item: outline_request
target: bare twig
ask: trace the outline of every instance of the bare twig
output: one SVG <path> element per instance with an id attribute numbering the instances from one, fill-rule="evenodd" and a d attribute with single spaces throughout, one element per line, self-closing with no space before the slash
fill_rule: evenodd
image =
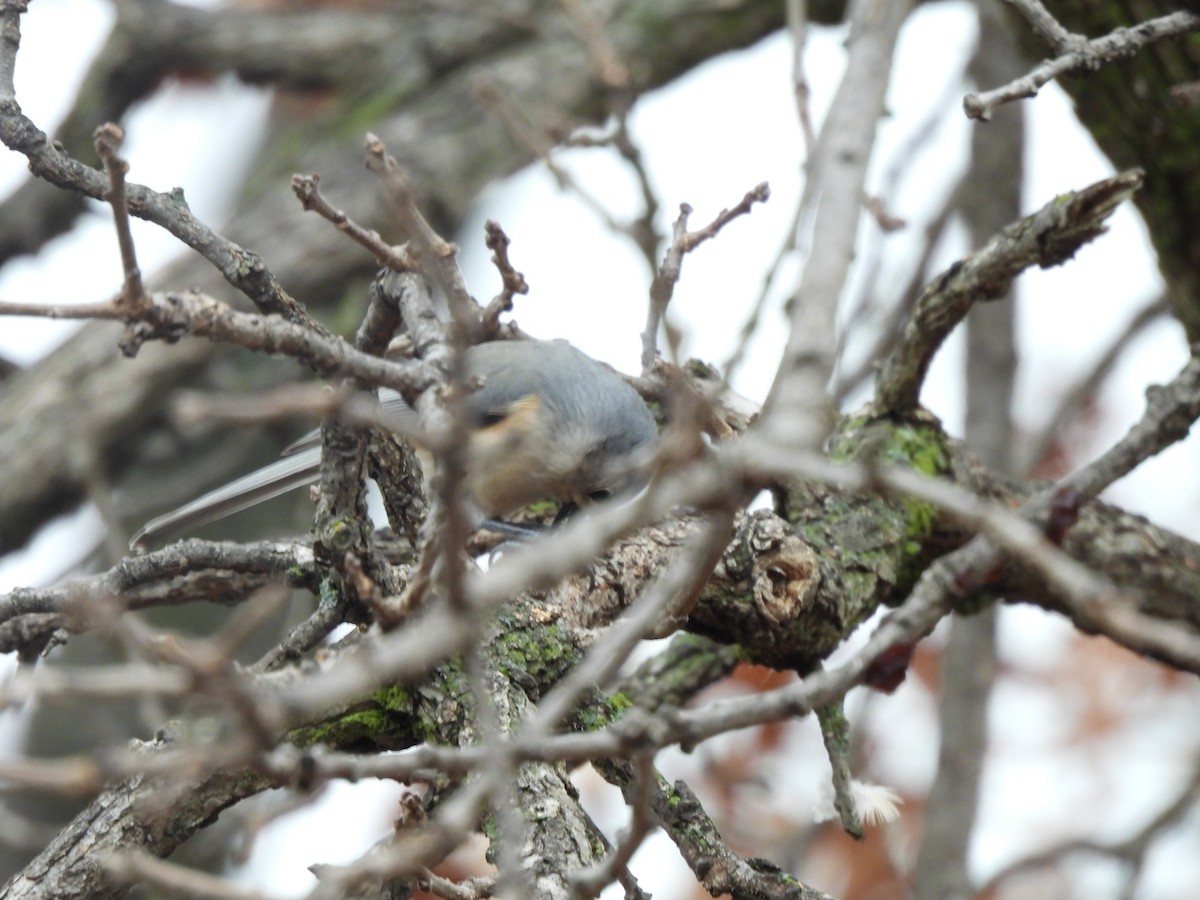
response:
<path id="1" fill-rule="evenodd" d="M 1076 42 L 1073 36 L 1062 30 L 1066 43 L 1058 47 L 1060 55 L 1039 65 L 1027 74 L 1003 86 L 983 93 L 967 94 L 963 100 L 964 111 L 969 118 L 987 120 L 998 106 L 1019 99 L 1036 96 L 1041 86 L 1063 75 L 1093 70 L 1103 65 L 1131 57 L 1148 44 L 1163 39 L 1200 31 L 1200 15 L 1186 11 L 1180 11 L 1129 27 L 1118 28 L 1105 36 L 1081 43 Z"/>
<path id="2" fill-rule="evenodd" d="M 563 139 L 564 146 L 585 147 L 612 146 L 628 165 L 638 185 L 642 200 L 642 211 L 636 219 L 615 231 L 629 236 L 653 272 L 661 238 L 656 225 L 659 201 L 646 168 L 641 150 L 631 133 L 629 126 L 630 113 L 636 98 L 629 68 L 601 22 L 581 0 L 559 0 L 573 28 L 586 49 L 596 78 L 607 90 L 606 102 L 613 126 L 607 135 L 596 139 L 576 133 Z M 611 217 L 583 192 L 580 185 L 571 179 L 573 188 L 586 204 L 601 212 L 602 219 L 611 223 Z M 540 153 L 549 164 L 549 152 Z"/>
<path id="3" fill-rule="evenodd" d="M 102 788 L 105 782 L 104 768 L 91 757 L 74 757 L 49 760 L 18 758 L 0 760 L 0 782 L 66 796 L 91 797 Z"/>
<path id="4" fill-rule="evenodd" d="M 681 204 L 680 213 L 674 224 L 672 243 L 656 273 L 650 289 L 650 299 L 646 325 L 642 335 L 642 377 L 648 377 L 653 370 L 657 349 L 657 334 L 679 278 L 684 255 L 715 235 L 728 223 L 739 216 L 749 213 L 756 202 L 766 202 L 771 193 L 767 182 L 763 182 L 746 193 L 738 204 L 731 209 L 724 209 L 706 226 L 696 231 L 688 231 L 687 225 L 692 209 L 688 204 Z"/>
<path id="5" fill-rule="evenodd" d="M 914 163 L 936 138 L 948 103 L 961 91 L 961 77 L 949 77 L 939 97 L 929 104 L 922 119 L 907 130 L 900 145 L 895 148 L 877 183 L 878 198 L 867 197 L 864 205 L 880 227 L 866 231 L 858 252 L 855 296 L 844 301 L 849 313 L 840 329 L 842 334 L 834 392 L 834 408 L 840 408 L 844 399 L 870 375 L 893 341 L 911 312 L 912 304 L 925 282 L 928 265 L 958 207 L 956 200 L 963 178 L 944 188 L 947 199 L 925 226 L 920 254 L 910 269 L 909 279 L 899 290 L 892 279 L 881 285 L 879 275 L 884 256 L 883 251 L 887 234 L 909 224 L 885 211 L 882 198 L 895 195 L 901 179 L 913 171 Z M 846 336 L 857 333 L 875 333 L 876 337 L 855 368 L 847 372 L 845 356 Z M 874 323 L 874 327 L 860 328 L 865 323 Z"/>
<path id="6" fill-rule="evenodd" d="M 302 324 L 239 312 L 209 296 L 195 291 L 150 293 L 147 306 L 139 312 L 136 322 L 141 325 L 121 347 L 127 354 L 134 355 L 145 341 L 155 339 L 174 340 L 185 333 L 265 353 L 291 356 L 321 375 L 348 374 L 368 383 L 391 387 L 408 397 L 418 394 L 433 382 L 432 374 L 420 375 L 423 370 L 418 364 L 384 359 L 360 352 L 341 339 Z M 10 315 L 119 320 L 127 320 L 127 311 L 114 304 L 78 306 L 0 302 L 0 316 Z"/>
<path id="7" fill-rule="evenodd" d="M 1023 443 L 1022 459 L 1018 461 L 1015 471 L 1025 472 L 1040 464 L 1045 458 L 1053 442 L 1075 418 L 1086 403 L 1094 396 L 1135 338 L 1147 328 L 1162 319 L 1170 310 L 1166 296 L 1159 296 L 1136 312 L 1102 352 L 1088 373 L 1080 379 L 1063 395 L 1053 413 L 1046 417 L 1046 424 L 1037 434 Z"/>
<path id="8" fill-rule="evenodd" d="M 375 231 L 364 228 L 356 223 L 342 210 L 334 208 L 319 191 L 319 175 L 306 175 L 295 174 L 292 179 L 292 188 L 304 209 L 315 212 L 335 225 L 338 229 L 369 251 L 379 264 L 400 272 L 417 270 L 418 262 L 408 251 L 406 247 L 395 248 L 385 243 Z"/>
<path id="9" fill-rule="evenodd" d="M 0 689 L 0 707 L 9 707 L 28 702 L 35 697 L 45 700 L 52 699 L 96 700 L 150 696 L 171 697 L 185 696 L 193 686 L 190 676 L 180 668 L 137 663 L 80 668 L 58 667 L 19 672 L 8 679 Z"/>
<path id="10" fill-rule="evenodd" d="M 929 264 L 957 210 L 955 203 L 946 203 L 924 230 L 922 250 L 915 262 L 909 279 L 899 289 L 891 288 L 893 300 L 889 308 L 882 309 L 883 304 L 870 302 L 866 297 L 855 306 L 846 329 L 847 333 L 874 310 L 878 316 L 874 329 L 877 333 L 868 350 L 863 353 L 859 364 L 852 369 L 842 368 L 844 361 L 840 360 L 833 393 L 835 405 L 839 407 L 857 389 L 875 375 L 880 361 L 896 344 L 928 279 Z"/>
<path id="11" fill-rule="evenodd" d="M 752 337 L 757 330 L 764 310 L 784 260 L 799 249 L 800 228 L 810 210 L 810 200 L 816 196 L 808 186 L 817 182 L 813 155 L 817 147 L 817 138 L 812 121 L 810 105 L 810 89 L 804 70 L 804 52 L 808 26 L 807 0 L 787 0 L 786 7 L 787 24 L 792 43 L 792 84 L 799 123 L 808 159 L 806 164 L 807 174 L 803 198 L 797 205 L 790 224 L 772 262 L 768 265 L 756 298 L 744 320 L 732 352 L 719 368 L 726 382 L 731 381 L 744 360 Z"/>
<path id="12" fill-rule="evenodd" d="M 655 224 L 659 203 L 644 162 L 640 148 L 630 132 L 629 119 L 635 96 L 630 70 L 599 19 L 581 0 L 559 0 L 570 26 L 584 47 L 597 81 L 605 90 L 605 99 L 612 124 L 608 132 L 599 136 L 580 131 L 565 135 L 562 128 L 540 127 L 523 116 L 495 83 L 488 81 L 480 82 L 478 88 L 481 99 L 493 108 L 514 139 L 541 159 L 561 189 L 572 191 L 613 233 L 628 236 L 634 243 L 651 271 L 655 270 L 657 252 L 661 239 Z M 552 152 L 555 141 L 566 147 L 613 147 L 628 165 L 638 185 L 643 203 L 640 215 L 630 223 L 620 223 L 609 209 L 554 158 Z"/>
<path id="13" fill-rule="evenodd" d="M 106 572 L 45 589 L 21 588 L 0 596 L 0 652 L 32 651 L 58 628 L 76 629 L 87 625 L 76 613 L 105 598 L 120 597 L 123 609 L 132 610 L 219 598 L 222 603 L 237 604 L 265 585 L 282 582 L 308 586 L 313 562 L 311 549 L 297 544 L 275 543 L 243 544 L 190 540 L 138 557 L 128 557 Z M 22 620 L 32 618 L 38 622 L 35 628 L 22 627 Z M 220 579 L 221 591 L 212 592 L 213 579 Z"/>
<path id="14" fill-rule="evenodd" d="M 492 109 L 515 141 L 540 159 L 559 188 L 572 194 L 613 233 L 629 237 L 634 243 L 651 271 L 655 268 L 659 236 L 654 226 L 659 204 L 644 165 L 640 151 L 630 135 L 627 128 L 628 109 L 618 102 L 614 114 L 615 127 L 611 131 L 599 136 L 578 132 L 563 136 L 560 140 L 565 147 L 614 147 L 631 166 L 643 197 L 643 210 L 633 222 L 623 222 L 594 194 L 583 185 L 566 166 L 560 164 L 553 153 L 555 143 L 545 130 L 526 120 L 495 83 L 482 80 L 477 86 L 477 92 L 482 102 Z"/>
<path id="15" fill-rule="evenodd" d="M 849 725 L 843 706 L 839 701 L 819 707 L 815 710 L 832 772 L 833 804 L 843 830 L 853 837 L 860 840 L 864 837 L 863 822 L 852 791 L 853 778 L 850 763 L 850 738 Z"/>
<path id="16" fill-rule="evenodd" d="M 379 425 L 378 404 L 344 385 L 332 389 L 324 384 L 289 384 L 258 394 L 218 394 L 188 390 L 176 392 L 172 412 L 175 419 L 182 425 L 192 425 L 207 421 L 218 421 L 246 425 L 260 424 L 298 417 L 317 418 L 336 413 L 357 421 L 369 419 Z"/>
<path id="17" fill-rule="evenodd" d="M 792 81 L 795 104 L 802 135 L 808 152 L 812 152 L 816 141 L 809 102 L 811 93 L 804 69 L 804 51 L 806 42 L 808 18 L 806 0 L 787 0 L 786 9 L 788 29 L 792 43 Z"/>
<path id="18" fill-rule="evenodd" d="M 1052 865 L 1074 854 L 1089 854 L 1111 858 L 1131 865 L 1131 875 L 1135 876 L 1141 869 L 1143 861 L 1154 845 L 1154 839 L 1166 830 L 1177 827 L 1184 818 L 1194 813 L 1197 800 L 1200 796 L 1200 770 L 1194 769 L 1190 778 L 1173 800 L 1143 826 L 1124 840 L 1109 842 L 1090 840 L 1072 840 L 1045 849 L 1007 865 L 990 877 L 979 889 L 980 894 L 987 895 L 1001 888 L 1008 881 L 1032 870 Z M 1136 878 L 1131 878 L 1130 890 L 1136 886 Z"/>
<path id="19" fill-rule="evenodd" d="M 831 896 L 809 886 L 765 860 L 746 860 L 735 853 L 722 836 L 689 786 L 681 780 L 668 785 L 659 774 L 659 787 L 653 799 L 654 812 L 703 887 L 714 897 L 729 895 L 736 898 L 763 898 L 767 900 L 833 900 Z"/>
<path id="20" fill-rule="evenodd" d="M 104 194 L 112 209 L 124 271 L 124 281 L 119 300 L 134 317 L 147 301 L 131 232 L 125 180 L 129 167 L 127 162 L 119 156 L 119 150 L 124 138 L 124 131 L 114 123 L 108 123 L 97 128 L 94 134 L 94 144 L 109 177 L 109 188 Z"/>
<path id="21" fill-rule="evenodd" d="M 648 753 L 636 754 L 632 762 L 633 775 L 632 782 L 626 792 L 627 797 L 632 796 L 630 824 L 617 845 L 600 863 L 590 869 L 573 876 L 574 887 L 573 900 L 592 900 L 608 885 L 616 880 L 627 867 L 634 854 L 657 824 L 651 813 L 652 802 L 656 789 L 653 755 Z"/>
<path id="22" fill-rule="evenodd" d="M 462 352 L 465 346 L 483 337 L 479 305 L 467 290 L 457 259 L 457 246 L 441 237 L 420 212 L 409 172 L 386 149 L 377 137 L 369 133 L 366 139 L 367 167 L 379 176 L 401 226 L 419 255 L 425 275 L 440 285 L 445 294 L 457 331 L 450 335 L 452 342 L 448 371 L 451 388 L 444 399 L 448 419 L 441 434 L 437 435 L 437 468 L 432 482 L 434 504 L 427 527 L 431 536 L 424 551 L 442 564 L 427 564 L 446 601 L 468 622 L 478 624 L 470 609 L 470 600 L 466 591 L 464 566 L 458 555 L 470 532 L 469 516 L 464 504 L 463 488 L 466 478 L 467 416 L 463 389 L 466 376 Z M 416 331 L 416 322 L 409 322 L 410 329 Z"/>
<path id="23" fill-rule="evenodd" d="M 338 626 L 350 618 L 348 605 L 344 599 L 332 600 L 322 599 L 313 613 L 290 630 L 287 636 L 257 661 L 249 670 L 256 672 L 266 672 L 275 670 L 286 664 L 295 662 L 325 639 Z"/>
<path id="24" fill-rule="evenodd" d="M 124 194 L 130 213 L 159 225 L 211 262 L 232 285 L 251 299 L 262 312 L 279 314 L 290 321 L 324 333 L 324 329 L 310 317 L 304 308 L 285 292 L 258 256 L 215 233 L 192 215 L 180 190 L 162 194 L 137 184 L 127 185 Z M 17 103 L 12 77 L 20 41 L 20 16 L 26 4 L 13 2 L 0 7 L 0 126 L 0 132 L 10 148 L 25 155 L 34 174 L 59 187 L 96 199 L 103 199 L 112 186 L 108 176 L 71 158 L 63 148 L 44 134 L 22 113 Z"/>
<path id="25" fill-rule="evenodd" d="M 365 138 L 366 166 L 380 178 L 403 232 L 420 259 L 425 274 L 439 285 L 445 293 L 454 320 L 459 327 L 465 329 L 468 339 L 473 340 L 478 329 L 478 305 L 467 289 L 456 260 L 458 251 L 457 246 L 441 237 L 430 225 L 418 207 L 414 187 L 409 173 L 387 150 L 383 142 L 371 133 Z"/>
<path id="26" fill-rule="evenodd" d="M 270 896 L 239 885 L 227 879 L 171 862 L 161 860 L 142 850 L 132 849 L 114 853 L 105 860 L 105 866 L 117 881 L 130 885 L 138 884 L 154 886 L 164 891 L 170 896 L 200 900 L 269 900 Z"/>
<path id="27" fill-rule="evenodd" d="M 612 91 L 628 91 L 632 80 L 628 68 L 622 60 L 616 48 L 604 30 L 603 25 L 580 0 L 559 0 L 571 24 L 586 49 L 593 68 L 601 82 Z"/>
<path id="28" fill-rule="evenodd" d="M 1045 6 L 1038 0 L 1005 0 L 1022 15 L 1038 35 L 1048 42 L 1058 54 L 1078 49 L 1081 44 L 1086 44 L 1087 40 L 1084 36 L 1070 32 L 1058 22 Z"/>
<path id="29" fill-rule="evenodd" d="M 492 253 L 491 260 L 496 267 L 502 279 L 502 290 L 485 308 L 482 322 L 484 335 L 493 336 L 499 328 L 499 318 L 502 313 L 512 311 L 515 294 L 524 295 L 528 293 L 529 287 L 522 272 L 515 269 L 512 265 L 508 255 L 510 240 L 500 225 L 491 219 L 485 223 L 485 245 Z"/>

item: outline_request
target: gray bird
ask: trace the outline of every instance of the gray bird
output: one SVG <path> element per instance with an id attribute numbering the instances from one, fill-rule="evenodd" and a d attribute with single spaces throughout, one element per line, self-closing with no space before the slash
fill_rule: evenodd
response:
<path id="1" fill-rule="evenodd" d="M 468 348 L 465 354 L 467 372 L 483 385 L 465 398 L 468 438 L 466 498 L 481 519 L 503 516 L 538 500 L 553 499 L 570 508 L 632 491 L 646 483 L 648 459 L 657 435 L 655 421 L 637 393 L 618 375 L 564 341 L 497 341 Z M 134 537 L 130 546 L 140 550 L 313 481 L 319 477 L 320 449 L 317 431 L 298 442 L 278 461 L 238 479 L 146 524 Z M 403 417 L 418 415 L 397 395 L 384 391 L 383 405 L 389 413 Z"/>

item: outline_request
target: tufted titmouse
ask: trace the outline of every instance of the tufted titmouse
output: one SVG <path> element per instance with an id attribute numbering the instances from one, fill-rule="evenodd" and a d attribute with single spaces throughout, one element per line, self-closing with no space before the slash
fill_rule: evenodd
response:
<path id="1" fill-rule="evenodd" d="M 469 433 L 466 497 L 481 517 L 499 517 L 543 498 L 578 505 L 631 490 L 646 482 L 644 463 L 657 434 L 654 419 L 636 392 L 613 372 L 564 341 L 497 341 L 468 348 L 465 354 L 467 372 L 483 385 L 465 398 Z M 146 524 L 130 544 L 141 549 L 318 479 L 321 448 L 315 432 L 293 446 L 297 448 L 277 462 L 238 479 Z M 382 402 L 392 414 L 417 415 L 393 393 Z"/>

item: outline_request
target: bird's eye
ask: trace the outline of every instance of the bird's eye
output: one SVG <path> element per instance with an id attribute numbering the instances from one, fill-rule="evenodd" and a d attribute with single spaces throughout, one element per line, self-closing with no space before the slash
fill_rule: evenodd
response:
<path id="1" fill-rule="evenodd" d="M 597 502 L 605 500 L 609 498 L 612 493 L 606 489 L 601 489 L 589 492 L 589 497 L 592 501 Z"/>

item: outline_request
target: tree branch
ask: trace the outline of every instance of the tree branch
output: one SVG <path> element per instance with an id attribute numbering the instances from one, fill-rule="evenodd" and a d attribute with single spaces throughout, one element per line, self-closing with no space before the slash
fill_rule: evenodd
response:
<path id="1" fill-rule="evenodd" d="M 1049 82 L 1064 75 L 1095 70 L 1103 65 L 1129 58 L 1151 42 L 1200 31 L 1200 15 L 1189 11 L 1180 11 L 1129 27 L 1117 28 L 1102 37 L 1089 41 L 1081 36 L 1073 35 L 1051 18 L 1056 27 L 1049 30 L 1060 56 L 1042 63 L 1026 75 L 998 88 L 979 94 L 967 94 L 963 100 L 964 111 L 969 118 L 987 121 L 998 106 L 1019 99 L 1036 96 L 1040 88 Z M 1019 8 L 1029 8 L 1025 3 L 1018 3 Z M 1046 12 L 1039 2 L 1037 7 Z"/>
<path id="2" fill-rule="evenodd" d="M 1003 296 L 1018 273 L 1036 264 L 1044 269 L 1067 262 L 1079 248 L 1105 231 L 1104 223 L 1120 204 L 1132 196 L 1143 184 L 1140 171 L 1131 171 L 1106 179 L 1081 190 L 1055 198 L 1036 213 L 1015 222 L 991 239 L 982 249 L 954 265 L 928 285 L 916 305 L 898 342 L 882 365 L 876 379 L 875 407 L 902 417 L 917 408 L 920 391 L 933 356 L 952 329 L 959 323 L 973 304 Z"/>

